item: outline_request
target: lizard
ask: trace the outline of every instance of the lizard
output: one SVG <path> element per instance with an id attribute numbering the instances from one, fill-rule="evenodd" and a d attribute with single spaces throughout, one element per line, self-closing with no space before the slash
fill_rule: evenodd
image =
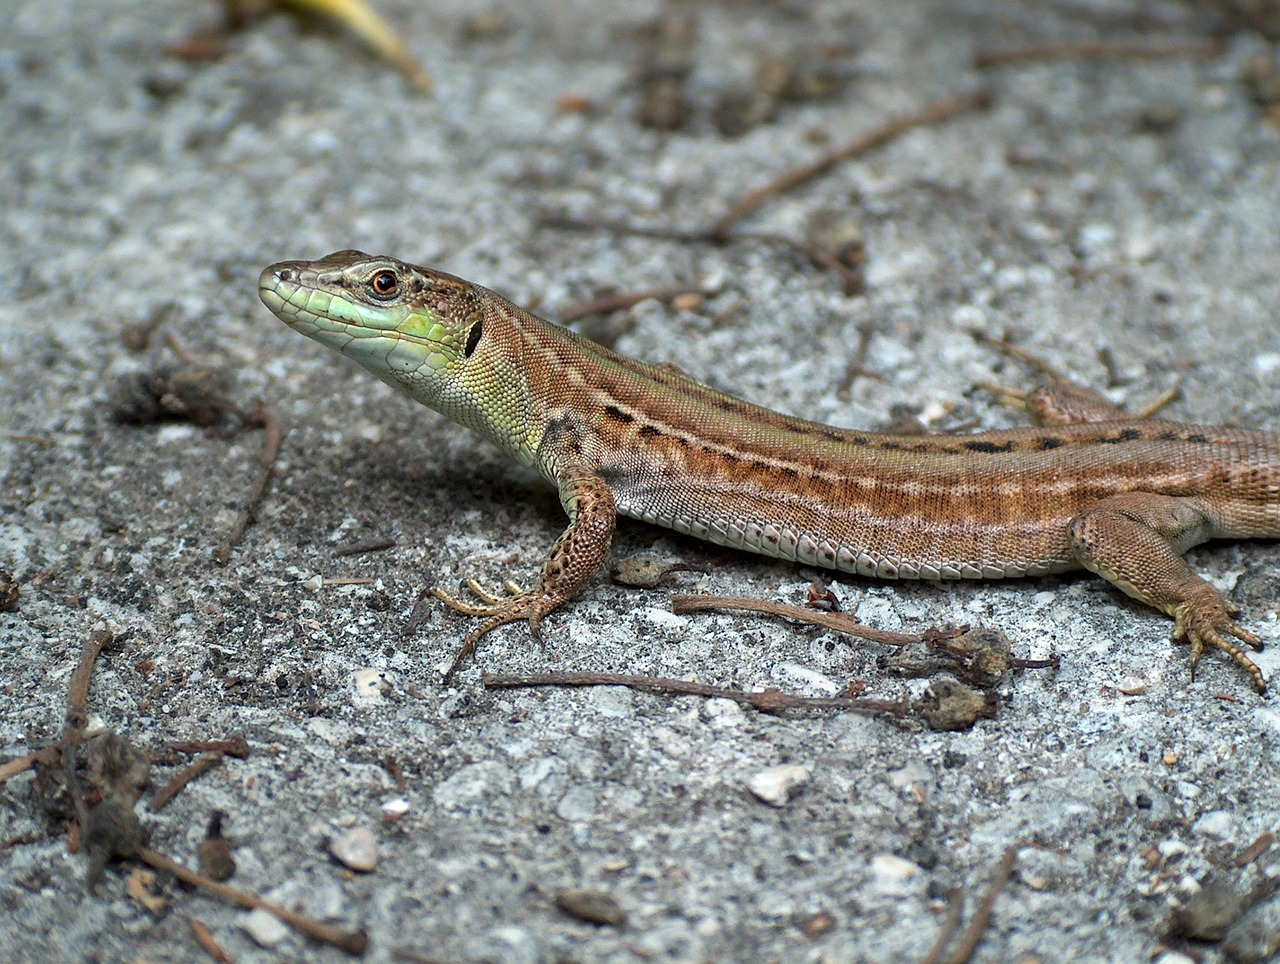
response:
<path id="1" fill-rule="evenodd" d="M 1174 619 L 1173 640 L 1190 643 L 1192 675 L 1206 649 L 1220 650 L 1241 666 L 1261 693 L 1265 678 L 1240 644 L 1262 649 L 1260 637 L 1238 624 L 1239 607 L 1187 565 L 1185 551 L 1212 538 L 1280 538 L 1280 435 L 1260 430 L 1188 424 L 1127 414 L 1100 394 L 1067 381 L 1052 382 L 1024 397 L 1036 426 L 947 435 L 887 434 L 835 427 L 775 412 L 717 391 L 670 365 L 641 364 L 532 314 L 490 290 L 447 273 L 348 249 L 317 260 L 274 263 L 259 275 L 259 298 L 286 325 L 358 362 L 391 387 L 482 435 L 555 486 L 569 521 L 547 555 L 535 584 L 526 590 L 507 580 L 507 595 L 492 593 L 472 579 L 464 583 L 478 601 L 469 603 L 435 586 L 431 593 L 453 610 L 483 620 L 467 635 L 447 676 L 456 671 L 484 635 L 504 624 L 525 621 L 537 637 L 542 619 L 580 594 L 607 558 L 619 514 L 723 545 L 838 571 L 885 579 L 950 580 L 1040 576 L 1084 568 Z"/>

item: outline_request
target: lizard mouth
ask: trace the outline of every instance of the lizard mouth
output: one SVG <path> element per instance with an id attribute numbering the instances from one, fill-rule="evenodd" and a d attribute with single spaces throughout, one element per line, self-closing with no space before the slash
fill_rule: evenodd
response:
<path id="1" fill-rule="evenodd" d="M 346 296 L 335 283 L 330 283 L 308 262 L 289 261 L 271 265 L 260 274 L 258 289 L 260 299 L 285 325 L 353 359 L 383 378 L 411 375 L 425 368 L 441 368 L 447 360 L 439 340 L 407 328 L 418 327 L 422 320 L 403 306 L 369 306 Z"/>

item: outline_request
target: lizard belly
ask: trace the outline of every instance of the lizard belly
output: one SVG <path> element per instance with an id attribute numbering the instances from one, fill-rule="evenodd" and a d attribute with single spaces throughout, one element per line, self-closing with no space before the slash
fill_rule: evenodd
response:
<path id="1" fill-rule="evenodd" d="M 882 579 L 991 579 L 1043 575 L 1078 568 L 1068 542 L 1070 516 L 983 524 L 968 520 L 884 515 L 859 506 L 829 507 L 809 499 L 775 491 L 727 500 L 682 488 L 633 486 L 614 491 L 619 514 L 721 545 L 810 565 Z M 732 513 L 724 506 L 751 504 L 750 513 Z"/>

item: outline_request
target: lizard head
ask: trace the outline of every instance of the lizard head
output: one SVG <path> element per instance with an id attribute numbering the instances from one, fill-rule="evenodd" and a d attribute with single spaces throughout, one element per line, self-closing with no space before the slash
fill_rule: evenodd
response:
<path id="1" fill-rule="evenodd" d="M 360 363 L 383 380 L 431 405 L 477 347 L 482 328 L 482 314 L 476 288 L 459 278 L 389 258 L 347 249 L 314 261 L 285 261 L 267 267 L 259 277 L 259 297 L 270 310 L 288 326 Z"/>

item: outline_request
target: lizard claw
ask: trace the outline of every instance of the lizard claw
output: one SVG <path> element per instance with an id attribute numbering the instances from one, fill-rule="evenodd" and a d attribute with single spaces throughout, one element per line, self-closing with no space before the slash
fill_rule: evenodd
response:
<path id="1" fill-rule="evenodd" d="M 465 615 L 485 617 L 483 622 L 465 636 L 461 647 L 443 678 L 447 682 L 474 651 L 480 639 L 495 628 L 513 622 L 526 621 L 539 645 L 543 644 L 540 628 L 541 619 L 560 605 L 558 601 L 537 589 L 527 590 L 510 580 L 504 580 L 504 586 L 511 595 L 502 596 L 489 592 L 475 580 L 467 580 L 463 585 L 482 602 L 478 604 L 462 601 L 438 586 L 433 586 L 430 593 L 450 608 Z"/>
<path id="2" fill-rule="evenodd" d="M 1233 617 L 1239 613 L 1238 607 L 1219 597 L 1211 600 L 1198 600 L 1186 602 L 1177 609 L 1175 626 L 1172 637 L 1174 641 L 1190 643 L 1192 679 L 1206 648 L 1218 649 L 1225 653 L 1247 672 L 1260 693 L 1265 691 L 1266 685 L 1260 669 L 1230 637 L 1236 638 L 1259 652 L 1263 647 L 1260 637 L 1240 626 Z"/>

